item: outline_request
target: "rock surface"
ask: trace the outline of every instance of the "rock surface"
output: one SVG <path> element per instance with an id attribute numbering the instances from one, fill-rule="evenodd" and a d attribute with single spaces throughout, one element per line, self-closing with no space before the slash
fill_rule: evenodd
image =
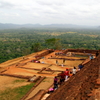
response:
<path id="1" fill-rule="evenodd" d="M 94 94 L 96 94 L 94 90 L 96 90 L 98 88 L 99 90 L 100 86 L 97 85 L 97 81 L 99 77 L 100 79 L 99 73 L 100 75 L 99 69 L 100 71 L 100 54 L 98 57 L 92 60 L 85 64 L 83 68 L 78 72 L 77 73 L 77 74 L 73 76 L 66 82 L 63 82 L 65 83 L 61 85 L 63 86 L 61 86 L 45 100 L 93 100 L 97 99 L 95 100 L 100 100 L 99 95 L 98 98 L 95 97 L 98 97 Z M 99 93 L 100 95 L 100 90 Z"/>

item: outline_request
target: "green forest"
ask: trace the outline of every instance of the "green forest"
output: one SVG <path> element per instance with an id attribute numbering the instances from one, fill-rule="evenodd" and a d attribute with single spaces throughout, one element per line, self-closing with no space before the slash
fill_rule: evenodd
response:
<path id="1" fill-rule="evenodd" d="M 30 29 L 32 28 L 21 28 L 19 29 L 10 29 L 0 30 L 0 63 L 5 62 L 5 61 L 19 57 L 30 54 L 31 53 L 36 52 L 40 50 L 47 49 L 66 49 L 70 48 L 79 49 L 86 49 L 99 50 L 100 48 L 100 30 L 98 29 L 73 29 L 53 28 L 39 28 L 41 29 L 36 28 Z"/>

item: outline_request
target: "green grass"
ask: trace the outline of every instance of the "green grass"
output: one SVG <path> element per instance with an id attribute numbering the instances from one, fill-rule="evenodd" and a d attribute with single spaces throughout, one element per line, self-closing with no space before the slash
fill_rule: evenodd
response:
<path id="1" fill-rule="evenodd" d="M 88 57 L 87 55 L 79 55 L 75 54 L 75 57 L 85 58 L 89 58 Z"/>
<path id="2" fill-rule="evenodd" d="M 14 80 L 13 83 L 19 83 L 22 82 L 20 83 L 27 81 L 23 79 L 21 80 Z"/>
<path id="3" fill-rule="evenodd" d="M 9 88 L 4 91 L 0 91 L 0 100 L 20 100 L 29 90 L 33 87 L 34 83 L 31 83 L 31 84 L 24 86 L 19 87 L 17 88 L 11 89 Z"/>

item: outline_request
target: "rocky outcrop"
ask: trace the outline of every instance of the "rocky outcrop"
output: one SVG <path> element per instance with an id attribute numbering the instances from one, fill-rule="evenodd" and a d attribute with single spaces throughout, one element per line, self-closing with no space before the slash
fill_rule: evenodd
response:
<path id="1" fill-rule="evenodd" d="M 100 88 L 100 86 L 97 86 L 97 81 L 99 77 L 100 63 L 100 54 L 98 57 L 92 60 L 85 64 L 83 68 L 78 72 L 77 73 L 77 74 L 73 76 L 66 82 L 64 82 L 64 84 L 58 88 L 55 92 L 50 95 L 46 100 L 95 100 L 95 99 L 95 95 L 93 95 L 93 91 L 97 88 Z M 98 99 L 96 99 L 96 100 L 100 100 Z"/>

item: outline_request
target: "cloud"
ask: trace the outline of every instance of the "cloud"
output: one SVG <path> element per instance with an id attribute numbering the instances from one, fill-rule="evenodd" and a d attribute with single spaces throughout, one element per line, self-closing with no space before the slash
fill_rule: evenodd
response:
<path id="1" fill-rule="evenodd" d="M 60 6 L 65 5 L 64 1 L 66 0 L 61 1 L 63 0 L 36 0 L 37 3 L 44 6 L 50 6 L 55 5 Z"/>
<path id="2" fill-rule="evenodd" d="M 14 5 L 8 2 L 0 1 L 0 8 L 12 8 Z"/>
<path id="3" fill-rule="evenodd" d="M 18 17 L 21 16 L 17 13 L 2 13 L 2 16 L 9 17 Z"/>
<path id="4" fill-rule="evenodd" d="M 91 23 L 93 22 L 94 23 L 92 20 L 95 20 L 95 24 L 97 21 L 97 24 L 99 24 L 100 12 L 100 0 L 94 0 L 90 1 L 84 0 L 0 0 L 0 12 L 2 12 L 2 16 L 0 16 L 0 20 L 1 18 L 3 23 L 4 22 L 6 21 L 2 19 L 9 17 L 7 18 L 10 20 L 6 20 L 7 22 L 22 23 L 27 23 L 32 22 L 33 24 L 41 22 L 40 23 L 40 24 L 57 23 L 71 23 L 81 24 L 85 22 L 89 24 L 91 20 Z M 15 20 L 11 21 L 13 20 L 11 19 L 17 19 Z M 88 21 L 89 19 L 90 21 Z"/>

